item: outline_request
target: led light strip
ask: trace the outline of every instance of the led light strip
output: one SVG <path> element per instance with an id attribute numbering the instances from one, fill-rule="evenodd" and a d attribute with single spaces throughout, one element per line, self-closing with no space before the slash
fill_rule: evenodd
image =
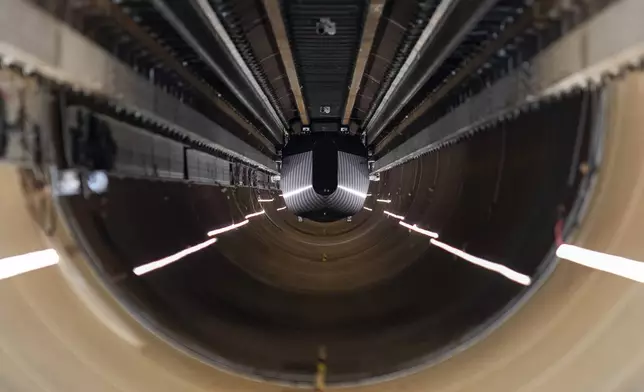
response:
<path id="1" fill-rule="evenodd" d="M 400 221 L 399 224 L 411 230 L 430 237 L 436 239 L 434 238 L 438 238 L 438 234 L 418 227 L 416 224 L 412 225 L 409 224 L 403 221 Z"/>
<path id="2" fill-rule="evenodd" d="M 341 185 L 338 185 L 337 187 L 342 190 L 343 190 L 352 194 L 360 197 L 365 198 L 367 197 L 367 194 Z"/>
<path id="3" fill-rule="evenodd" d="M 613 274 L 639 282 L 644 283 L 644 263 L 634 260 L 618 256 L 603 253 L 586 249 L 572 245 L 566 244 L 562 244 L 557 249 L 556 253 L 557 257 L 564 259 L 592 268 Z"/>
<path id="4" fill-rule="evenodd" d="M 385 214 L 397 219 L 401 220 L 401 221 L 405 219 L 405 217 L 403 216 L 397 215 L 388 211 L 384 211 Z"/>
<path id="5" fill-rule="evenodd" d="M 277 207 L 276 211 L 281 211 L 287 208 L 286 206 L 278 208 Z"/>
<path id="6" fill-rule="evenodd" d="M 244 221 L 221 228 L 210 231 L 206 234 L 210 237 L 229 231 L 236 229 L 249 223 L 248 219 L 244 220 Z"/>
<path id="7" fill-rule="evenodd" d="M 364 207 L 362 208 L 368 211 L 374 211 L 372 209 L 367 207 Z"/>
<path id="8" fill-rule="evenodd" d="M 249 214 L 245 216 L 245 219 L 247 219 L 261 215 L 265 213 L 265 211 L 263 210 L 258 212 Z"/>
<path id="9" fill-rule="evenodd" d="M 214 238 L 197 245 L 191 247 L 172 255 L 140 266 L 133 269 L 134 274 L 138 276 L 160 268 L 177 261 L 189 255 L 205 248 L 215 243 L 218 239 Z"/>
<path id="10" fill-rule="evenodd" d="M 496 272 L 518 283 L 525 285 L 530 285 L 531 279 L 529 276 L 519 273 L 503 265 L 491 262 L 481 258 L 471 255 L 465 252 L 450 246 L 435 239 L 431 239 L 430 242 L 434 245 L 467 261 L 489 270 Z"/>
<path id="11" fill-rule="evenodd" d="M 298 194 L 314 187 L 312 185 L 308 185 L 308 186 L 294 190 L 290 192 L 284 193 L 282 195 L 283 198 L 287 198 Z"/>
<path id="12" fill-rule="evenodd" d="M 274 201 L 274 198 L 266 199 L 259 198 L 256 200 L 260 203 L 266 203 Z"/>
<path id="13" fill-rule="evenodd" d="M 15 256 L 0 259 L 0 280 L 8 278 L 28 272 L 50 266 L 57 264 L 60 258 L 54 249 L 47 249 L 45 250 L 37 251 Z"/>
<path id="14" fill-rule="evenodd" d="M 494 263 L 472 255 L 441 242 L 437 240 L 438 234 L 418 227 L 415 224 L 411 225 L 401 220 L 399 223 L 400 225 L 418 233 L 431 237 L 430 243 L 469 262 L 492 271 L 499 273 L 514 281 L 524 285 L 529 285 L 532 279 L 528 276 L 517 272 L 500 264 Z"/>
<path id="15" fill-rule="evenodd" d="M 376 199 L 377 202 L 384 203 L 391 203 L 391 200 L 389 199 Z"/>

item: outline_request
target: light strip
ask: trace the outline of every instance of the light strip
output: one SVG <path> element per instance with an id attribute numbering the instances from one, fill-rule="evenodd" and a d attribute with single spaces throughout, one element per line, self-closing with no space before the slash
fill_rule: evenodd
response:
<path id="1" fill-rule="evenodd" d="M 360 197 L 365 198 L 367 197 L 367 194 L 341 185 L 338 185 L 337 187 L 352 194 Z"/>
<path id="2" fill-rule="evenodd" d="M 465 252 L 450 246 L 435 239 L 431 239 L 430 242 L 434 245 L 467 261 L 489 270 L 496 272 L 516 282 L 528 286 L 531 282 L 531 278 L 528 276 L 517 272 L 503 265 L 491 262 L 481 258 L 471 255 Z"/>
<path id="3" fill-rule="evenodd" d="M 221 228 L 210 231 L 206 234 L 210 237 L 229 231 L 233 230 L 246 224 L 249 223 L 249 219 L 244 220 L 244 221 Z"/>
<path id="4" fill-rule="evenodd" d="M 249 214 L 245 216 L 245 219 L 247 219 L 264 214 L 266 212 L 264 210 L 254 213 Z"/>
<path id="5" fill-rule="evenodd" d="M 434 232 L 430 231 L 420 228 L 415 224 L 413 226 L 405 222 L 401 221 L 400 220 L 399 224 L 411 230 L 430 237 L 433 238 L 438 238 L 438 234 Z"/>
<path id="6" fill-rule="evenodd" d="M 294 190 L 290 192 L 284 193 L 283 192 L 282 197 L 287 198 L 296 195 L 305 191 L 312 188 L 313 187 L 312 185 L 308 185 L 308 186 Z"/>
<path id="7" fill-rule="evenodd" d="M 218 239 L 214 238 L 204 242 L 186 249 L 175 254 L 140 266 L 133 269 L 134 274 L 138 276 L 160 268 L 177 261 L 184 257 L 196 252 L 209 246 L 215 243 Z"/>
<path id="8" fill-rule="evenodd" d="M 372 209 L 367 207 L 364 207 L 362 208 L 368 211 L 374 211 Z"/>
<path id="9" fill-rule="evenodd" d="M 385 210 L 384 213 L 394 218 L 401 220 L 401 221 L 405 219 L 405 217 L 403 216 L 397 215 L 388 211 Z"/>
<path id="10" fill-rule="evenodd" d="M 274 198 L 266 199 L 259 198 L 256 200 L 260 203 L 265 203 L 274 201 Z"/>
<path id="11" fill-rule="evenodd" d="M 60 258 L 54 249 L 47 249 L 45 250 L 37 251 L 15 256 L 0 259 L 0 280 L 8 278 L 31 271 L 57 264 Z"/>
<path id="12" fill-rule="evenodd" d="M 391 203 L 391 200 L 389 199 L 376 199 L 377 202 L 384 203 Z"/>
<path id="13" fill-rule="evenodd" d="M 286 209 L 287 208 L 285 205 L 284 207 L 278 208 L 277 207 L 276 211 L 280 211 Z"/>
<path id="14" fill-rule="evenodd" d="M 642 262 L 618 256 L 598 252 L 567 244 L 562 244 L 557 248 L 556 255 L 560 258 L 564 259 L 592 268 L 617 275 L 626 278 L 639 282 L 644 283 L 644 262 Z"/>

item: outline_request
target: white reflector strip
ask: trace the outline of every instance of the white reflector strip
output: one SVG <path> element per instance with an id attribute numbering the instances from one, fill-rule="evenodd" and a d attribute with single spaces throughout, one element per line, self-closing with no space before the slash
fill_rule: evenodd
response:
<path id="1" fill-rule="evenodd" d="M 297 189 L 293 191 L 282 194 L 282 197 L 287 198 L 296 195 L 305 191 L 312 188 L 313 187 L 312 185 L 308 185 L 308 186 L 301 188 Z"/>
<path id="2" fill-rule="evenodd" d="M 247 219 L 264 214 L 266 212 L 264 210 L 254 213 L 249 214 L 245 216 L 245 219 Z"/>
<path id="3" fill-rule="evenodd" d="M 376 199 L 377 202 L 384 203 L 391 203 L 391 200 L 389 199 Z"/>
<path id="4" fill-rule="evenodd" d="M 0 280 L 4 279 L 35 270 L 57 264 L 60 258 L 54 249 L 47 249 L 45 250 L 32 252 L 20 255 L 0 259 Z"/>
<path id="5" fill-rule="evenodd" d="M 210 237 L 229 231 L 233 230 L 246 224 L 250 222 L 247 219 L 243 221 L 235 224 L 234 224 L 221 228 L 213 230 L 206 234 Z"/>
<path id="6" fill-rule="evenodd" d="M 338 188 L 345 191 L 357 196 L 364 198 L 368 197 L 367 196 L 367 194 L 341 185 L 338 185 Z"/>
<path id="7" fill-rule="evenodd" d="M 438 238 L 438 234 L 434 232 L 433 232 L 420 228 L 415 224 L 413 226 L 405 222 L 401 221 L 400 220 L 399 224 L 411 230 L 430 237 L 433 238 Z"/>
<path id="8" fill-rule="evenodd" d="M 267 199 L 263 199 L 259 198 L 256 200 L 260 203 L 265 203 L 274 201 L 274 198 Z"/>
<path id="9" fill-rule="evenodd" d="M 364 207 L 362 208 L 368 211 L 374 211 L 372 209 L 367 207 Z"/>
<path id="10" fill-rule="evenodd" d="M 286 209 L 287 208 L 285 205 L 284 207 L 278 208 L 277 207 L 276 211 L 280 211 Z"/>
<path id="11" fill-rule="evenodd" d="M 435 239 L 431 239 L 430 242 L 434 245 L 467 261 L 487 269 L 498 273 L 518 283 L 525 285 L 529 285 L 532 279 L 528 276 L 517 272 L 505 266 L 495 263 L 486 260 L 469 254 L 465 252 L 450 246 Z"/>
<path id="12" fill-rule="evenodd" d="M 556 255 L 560 258 L 565 259 L 585 266 L 613 274 L 639 282 L 644 283 L 644 263 L 634 260 L 590 250 L 567 244 L 562 244 L 557 248 Z"/>
<path id="13" fill-rule="evenodd" d="M 218 239 L 214 238 L 202 243 L 191 247 L 177 253 L 173 255 L 142 265 L 138 267 L 134 268 L 133 273 L 139 276 L 177 261 L 186 256 L 190 254 L 194 253 L 211 245 L 215 243 Z"/>
<path id="14" fill-rule="evenodd" d="M 388 211 L 384 211 L 384 213 L 397 219 L 402 220 L 406 217 L 398 215 L 397 215 Z"/>

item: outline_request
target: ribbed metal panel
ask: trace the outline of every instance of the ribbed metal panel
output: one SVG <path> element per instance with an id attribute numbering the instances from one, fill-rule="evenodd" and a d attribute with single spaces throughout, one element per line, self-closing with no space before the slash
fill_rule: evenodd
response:
<path id="1" fill-rule="evenodd" d="M 297 215 L 305 215 L 312 212 L 327 210 L 334 215 L 350 216 L 359 212 L 366 198 L 339 188 L 328 196 L 318 195 L 312 187 L 300 193 L 284 198 L 287 209 Z M 284 157 L 282 169 L 281 188 L 284 194 L 308 187 L 312 185 L 312 155 L 311 151 Z M 366 195 L 369 185 L 369 176 L 367 158 L 343 152 L 338 152 L 338 184 Z"/>
<path id="2" fill-rule="evenodd" d="M 366 195 L 369 185 L 369 172 L 366 158 L 356 155 L 343 152 L 338 152 L 338 185 L 351 189 Z M 330 196 L 329 200 L 334 208 L 347 214 L 352 215 L 360 211 L 364 204 L 365 198 L 351 193 L 345 190 L 339 188 Z"/>
<path id="3" fill-rule="evenodd" d="M 312 186 L 312 151 L 302 153 L 284 157 L 283 161 L 281 179 L 281 188 L 284 195 L 304 188 Z M 312 187 L 303 192 L 284 198 L 285 204 L 290 211 L 297 215 L 316 209 L 325 207 L 323 197 L 317 194 Z"/>

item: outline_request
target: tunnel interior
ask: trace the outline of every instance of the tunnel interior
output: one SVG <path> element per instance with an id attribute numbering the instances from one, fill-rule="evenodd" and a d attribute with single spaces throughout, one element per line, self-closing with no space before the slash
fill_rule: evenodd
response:
<path id="1" fill-rule="evenodd" d="M 327 223 L 299 219 L 283 207 L 284 202 L 277 191 L 110 177 L 110 191 L 104 195 L 74 196 L 59 201 L 98 273 L 144 324 L 180 347 L 220 367 L 252 377 L 287 383 L 311 383 L 320 346 L 327 350 L 328 382 L 337 385 L 367 382 L 393 376 L 436 363 L 488 331 L 495 321 L 509 314 L 528 288 L 493 272 L 467 262 L 430 244 L 428 237 L 408 230 L 383 211 L 405 216 L 405 221 L 438 233 L 442 241 L 477 256 L 505 265 L 539 282 L 553 266 L 554 229 L 562 211 L 570 208 L 580 188 L 579 164 L 585 160 L 592 124 L 594 95 L 576 92 L 554 102 L 526 108 L 521 115 L 491 124 L 468 136 L 383 173 L 379 182 L 371 182 L 365 208 L 351 219 Z M 171 265 L 138 277 L 131 272 L 135 267 L 166 256 L 207 240 L 207 231 L 243 221 L 245 216 L 263 210 L 265 214 L 251 218 L 245 226 L 218 236 L 217 242 Z M 259 198 L 274 200 L 265 204 Z"/>

